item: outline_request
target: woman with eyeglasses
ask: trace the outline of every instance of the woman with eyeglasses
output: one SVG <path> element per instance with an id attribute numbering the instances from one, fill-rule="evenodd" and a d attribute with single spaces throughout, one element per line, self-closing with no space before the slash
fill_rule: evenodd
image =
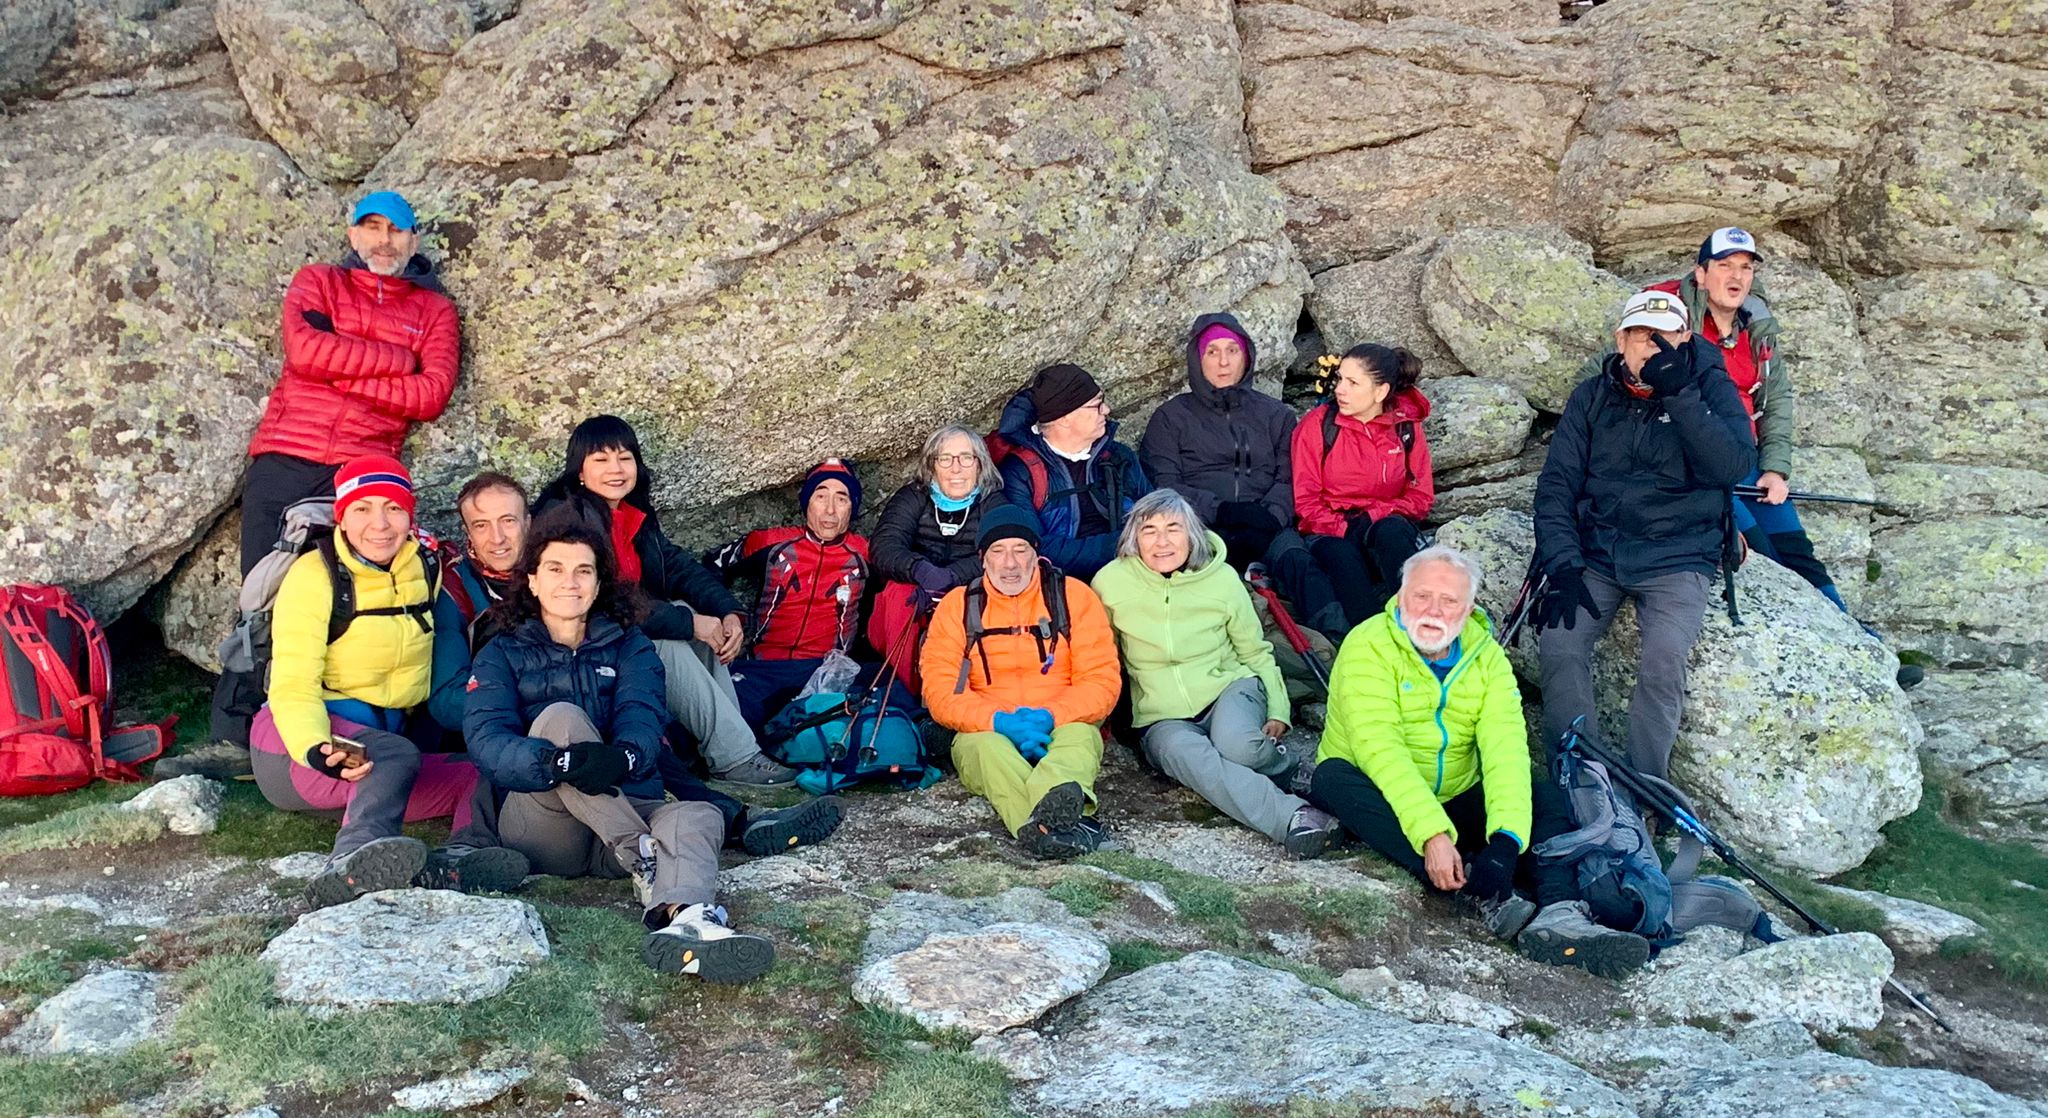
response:
<path id="1" fill-rule="evenodd" d="M 892 664 L 911 695 L 919 694 L 917 659 L 931 605 L 956 586 L 965 584 L 982 575 L 982 560 L 975 543 L 982 515 L 988 508 L 1004 502 L 1003 483 L 983 439 L 964 426 L 952 423 L 934 432 L 924 444 L 917 476 L 891 496 L 870 539 L 871 567 L 885 583 L 873 606 L 868 632 L 869 640 Z"/>

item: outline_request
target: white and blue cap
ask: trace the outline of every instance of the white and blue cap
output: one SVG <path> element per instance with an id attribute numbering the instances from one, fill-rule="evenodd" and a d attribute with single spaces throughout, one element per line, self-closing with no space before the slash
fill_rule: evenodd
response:
<path id="1" fill-rule="evenodd" d="M 1655 289 L 1645 289 L 1631 296 L 1625 305 L 1619 327 L 1623 329 L 1640 326 L 1664 332 L 1685 332 L 1689 327 L 1689 316 L 1685 303 L 1678 295 Z"/>
<path id="2" fill-rule="evenodd" d="M 1724 227 L 1713 232 L 1700 246 L 1696 263 L 1703 265 L 1712 260 L 1718 260 L 1737 253 L 1747 253 L 1759 261 L 1763 258 L 1757 247 L 1755 239 L 1750 233 L 1740 227 Z"/>
<path id="3" fill-rule="evenodd" d="M 378 191 L 365 196 L 354 208 L 349 224 L 353 227 L 372 215 L 384 216 L 397 230 L 410 231 L 416 227 L 417 222 L 414 210 L 403 196 L 393 191 Z"/>

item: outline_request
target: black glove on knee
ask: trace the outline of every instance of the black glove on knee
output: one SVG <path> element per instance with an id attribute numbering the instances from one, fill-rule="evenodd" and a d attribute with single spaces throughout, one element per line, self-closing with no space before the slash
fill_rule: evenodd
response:
<path id="1" fill-rule="evenodd" d="M 1367 542 L 1367 538 L 1374 521 L 1370 514 L 1363 512 L 1354 512 L 1347 515 L 1347 527 L 1343 537 L 1351 546 L 1363 552 Z"/>
<path id="2" fill-rule="evenodd" d="M 1535 604 L 1533 618 L 1537 628 L 1541 630 L 1560 625 L 1566 629 L 1575 629 L 1579 612 L 1582 607 L 1593 619 L 1603 616 L 1594 603 L 1589 589 L 1585 584 L 1583 567 L 1571 566 L 1552 572 L 1548 577 L 1548 584 L 1542 596 Z"/>
<path id="3" fill-rule="evenodd" d="M 614 790 L 631 769 L 631 758 L 624 749 L 601 742 L 577 742 L 558 749 L 549 764 L 559 783 L 569 785 L 589 795 L 601 795 Z"/>

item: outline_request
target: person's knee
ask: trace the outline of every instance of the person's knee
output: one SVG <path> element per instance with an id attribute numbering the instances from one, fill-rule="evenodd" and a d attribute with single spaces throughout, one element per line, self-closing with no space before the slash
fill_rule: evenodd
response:
<path id="1" fill-rule="evenodd" d="M 727 828 L 724 815 L 715 804 L 701 801 L 676 801 L 665 804 L 657 810 L 658 824 L 668 827 L 671 833 L 665 837 L 685 840 L 709 836 L 721 841 Z"/>
<path id="2" fill-rule="evenodd" d="M 1353 764 L 1340 758 L 1331 758 L 1320 761 L 1313 770 L 1310 787 L 1310 798 L 1326 806 L 1333 796 L 1340 798 L 1348 791 L 1354 789 L 1366 778 Z"/>
<path id="3" fill-rule="evenodd" d="M 1156 724 L 1146 730 L 1143 742 L 1145 752 L 1161 770 L 1178 779 L 1193 767 L 1201 751 L 1213 751 L 1213 746 L 1194 724 L 1178 720 Z"/>
<path id="4" fill-rule="evenodd" d="M 530 732 L 532 736 L 547 740 L 558 746 L 564 746 L 573 742 L 595 740 L 598 735 L 590 717 L 581 707 L 566 701 L 558 701 L 544 708 L 531 725 Z"/>

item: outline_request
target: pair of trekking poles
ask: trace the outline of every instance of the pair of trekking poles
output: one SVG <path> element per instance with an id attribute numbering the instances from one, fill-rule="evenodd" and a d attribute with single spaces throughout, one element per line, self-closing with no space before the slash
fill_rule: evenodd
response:
<path id="1" fill-rule="evenodd" d="M 1602 765 L 1616 782 L 1627 791 L 1636 804 L 1663 817 L 1714 854 L 1725 865 L 1755 883 L 1805 923 L 1813 932 L 1824 936 L 1838 934 L 1838 929 L 1806 907 L 1761 873 L 1693 810 L 1687 798 L 1668 782 L 1643 774 L 1582 734 L 1584 715 L 1574 719 L 1558 746 L 1560 751 L 1573 752 Z M 1274 589 L 1262 563 L 1248 566 L 1245 577 L 1254 592 L 1265 599 L 1277 626 L 1328 693 L 1329 674 Z M 1547 586 L 1547 576 L 1537 575 L 1525 581 L 1500 638 L 1504 647 L 1516 638 Z M 1946 1032 L 1955 1031 L 1934 1009 L 1895 978 L 1888 976 L 1885 985 Z M 1873 503 L 1842 497 L 1844 503 Z"/>

